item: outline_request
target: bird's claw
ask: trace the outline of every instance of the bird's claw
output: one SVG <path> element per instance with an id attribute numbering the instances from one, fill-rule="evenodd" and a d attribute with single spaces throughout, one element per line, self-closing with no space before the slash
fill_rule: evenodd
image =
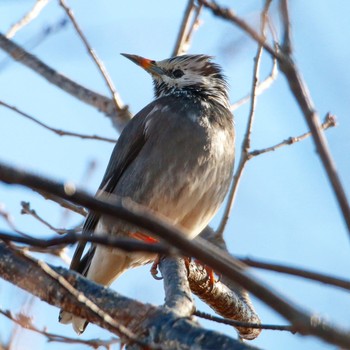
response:
<path id="1" fill-rule="evenodd" d="M 159 272 L 158 267 L 160 259 L 158 254 L 158 256 L 154 261 L 151 267 L 150 271 L 153 278 L 157 280 L 161 280 L 164 278 L 160 275 L 158 275 Z"/>

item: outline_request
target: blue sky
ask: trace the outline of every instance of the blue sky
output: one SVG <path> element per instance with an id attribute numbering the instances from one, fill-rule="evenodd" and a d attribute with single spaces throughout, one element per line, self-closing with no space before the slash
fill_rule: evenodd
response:
<path id="1" fill-rule="evenodd" d="M 348 233 L 326 175 L 312 141 L 308 140 L 256 158 L 249 162 L 244 173 L 225 237 L 231 252 L 243 257 L 248 256 L 287 263 L 348 278 L 349 266 L 349 244 Z M 134 1 L 120 2 L 103 0 L 96 2 L 68 1 L 89 41 L 104 62 L 123 100 L 135 113 L 153 99 L 151 79 L 146 73 L 121 56 L 120 52 L 133 53 L 157 60 L 167 58 L 172 51 L 186 1 L 163 2 L 154 0 L 145 2 Z M 348 67 L 350 52 L 348 43 L 350 3 L 344 0 L 333 2 L 311 0 L 290 2 L 295 57 L 321 118 L 329 111 L 336 115 L 339 126 L 326 132 L 330 148 L 346 191 L 350 196 L 350 128 L 349 111 L 350 71 Z M 94 193 L 102 177 L 113 146 L 108 143 L 56 136 L 1 106 L 0 111 L 0 160 L 59 180 L 80 183 L 89 161 L 96 161 L 96 170 L 83 188 Z M 4 53 L 0 51 L 0 99 L 21 109 L 53 127 L 84 133 L 118 137 L 107 117 L 63 92 L 18 63 L 8 61 Z M 109 91 L 71 25 L 31 49 L 33 40 L 44 26 L 54 23 L 65 14 L 55 1 L 51 1 L 39 17 L 14 39 L 55 69 L 82 84 L 108 96 Z M 189 52 L 213 55 L 223 67 L 228 78 L 232 103 L 250 90 L 256 44 L 237 28 L 211 16 L 207 11 L 203 11 L 202 24 L 196 33 Z M 264 148 L 307 131 L 306 123 L 280 73 L 277 81 L 258 100 L 252 139 L 252 149 Z M 294 278 L 256 270 L 255 274 L 276 290 L 307 310 L 345 328 L 350 328 L 348 314 L 350 299 L 345 292 Z M 36 211 L 54 225 L 59 226 L 65 223 L 61 209 L 30 191 L 0 184 L 0 201 L 12 215 L 18 227 L 27 232 L 42 236 L 51 232 L 30 217 L 20 215 L 20 200 L 29 201 Z M 146 267 L 128 272 L 114 283 L 113 288 L 125 295 L 156 304 L 163 303 L 162 282 L 154 281 Z M 266 330 L 253 344 L 265 349 L 331 349 L 335 348 L 310 337 L 295 336 Z M 58 310 L 37 300 L 29 313 L 34 316 L 34 323 L 53 332 L 74 336 L 72 329 L 56 323 Z M 3 33 L 32 5 L 33 1 L 18 1 L 2 0 L 0 4 L 0 29 Z M 0 308 L 18 311 L 26 294 L 0 281 Z M 262 1 L 234 1 L 234 10 L 253 26 L 257 25 Z M 60 344 L 47 344 L 45 340 L 29 332 L 22 332 L 17 350 L 34 343 L 37 349 L 60 349 Z M 245 131 L 249 108 L 247 104 L 235 112 L 238 151 Z M 264 323 L 286 323 L 277 314 L 254 298 L 256 308 Z M 108 337 L 107 333 L 90 325 L 84 338 Z M 0 317 L 0 340 L 6 340 L 11 323 Z M 272 60 L 264 53 L 262 65 L 262 77 L 269 73 Z M 235 336 L 235 332 L 229 327 L 203 322 L 207 326 Z M 277 24 L 277 3 L 272 4 L 272 15 Z M 71 215 L 68 225 L 79 223 L 81 218 Z M 80 345 L 68 345 L 66 349 L 82 349 Z M 0 219 L 0 229 L 8 229 L 6 223 Z M 220 214 L 213 221 L 214 228 L 220 220 Z M 206 310 L 205 306 L 198 301 L 198 309 Z M 50 263 L 63 264 L 57 260 L 49 258 Z"/>

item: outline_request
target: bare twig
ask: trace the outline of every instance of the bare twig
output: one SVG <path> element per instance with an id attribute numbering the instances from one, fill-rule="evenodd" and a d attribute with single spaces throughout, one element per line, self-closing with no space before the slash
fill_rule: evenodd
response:
<path id="1" fill-rule="evenodd" d="M 79 26 L 76 20 L 72 11 L 66 4 L 64 0 L 60 0 L 60 4 L 67 14 L 71 21 L 78 35 L 81 39 L 84 44 L 86 49 L 98 68 L 104 79 L 111 93 L 115 106 L 116 110 L 122 119 L 124 117 L 124 123 L 128 122 L 130 118 L 130 112 L 128 112 L 128 106 L 125 106 L 116 90 L 112 81 L 102 61 L 97 55 L 95 51 L 88 42 L 85 36 Z"/>
<path id="2" fill-rule="evenodd" d="M 237 171 L 235 173 L 228 196 L 226 205 L 223 216 L 217 231 L 217 235 L 222 236 L 230 216 L 230 215 L 237 191 L 240 181 L 242 175 L 246 164 L 249 159 L 250 141 L 255 112 L 257 94 L 256 93 L 259 80 L 260 65 L 263 49 L 263 45 L 259 44 L 254 61 L 252 86 L 251 91 L 251 101 L 247 127 L 244 138 L 242 143 L 240 160 Z M 261 36 L 265 39 L 265 27 L 268 20 L 268 11 L 272 0 L 266 0 L 261 16 Z"/>
<path id="3" fill-rule="evenodd" d="M 329 285 L 335 286 L 346 290 L 350 290 L 350 280 L 343 279 L 328 275 L 304 269 L 273 263 L 263 261 L 250 258 L 241 258 L 239 260 L 251 267 L 282 273 L 300 277 L 323 283 Z"/>
<path id="4" fill-rule="evenodd" d="M 30 236 L 18 229 L 14 222 L 12 217 L 11 217 L 10 213 L 5 210 L 5 205 L 1 203 L 0 204 L 0 217 L 2 217 L 6 222 L 9 227 L 15 232 L 26 238 L 30 238 Z"/>
<path id="5" fill-rule="evenodd" d="M 113 100 L 95 92 L 79 84 L 56 71 L 12 41 L 8 39 L 4 35 L 0 33 L 0 47 L 5 51 L 15 60 L 23 64 L 37 73 L 53 84 L 80 100 L 96 108 L 111 118 L 114 127 L 120 132 L 126 124 L 126 121 L 131 119 L 132 116 L 128 109 L 124 109 L 120 113 L 116 108 Z"/>
<path id="6" fill-rule="evenodd" d="M 44 225 L 49 228 L 53 231 L 59 234 L 65 234 L 71 232 L 79 232 L 79 229 L 61 229 L 53 227 L 52 225 L 37 214 L 35 210 L 31 209 L 30 204 L 29 202 L 22 201 L 21 204 L 22 207 L 21 214 L 27 214 L 33 217 Z"/>
<path id="7" fill-rule="evenodd" d="M 201 4 L 205 7 L 211 10 L 214 15 L 220 17 L 233 23 L 244 31 L 254 40 L 260 45 L 272 56 L 277 58 L 279 55 L 277 51 L 271 46 L 267 43 L 263 35 L 257 33 L 253 28 L 242 19 L 235 14 L 231 9 L 220 7 L 217 3 L 213 1 L 203 0 L 197 0 L 199 4 Z"/>
<path id="8" fill-rule="evenodd" d="M 198 311 L 198 310 L 194 312 L 195 316 L 210 320 L 216 322 L 236 327 L 245 328 L 249 328 L 262 330 L 262 329 L 266 330 L 270 330 L 287 331 L 292 333 L 295 334 L 296 332 L 294 331 L 292 326 L 278 325 L 274 325 L 257 323 L 243 322 L 217 317 L 204 312 Z"/>
<path id="9" fill-rule="evenodd" d="M 275 151 L 280 148 L 289 145 L 302 141 L 311 136 L 312 136 L 311 132 L 308 132 L 301 135 L 293 137 L 289 137 L 289 138 L 273 146 L 258 150 L 256 150 L 249 152 L 249 159 L 253 158 L 254 157 L 268 152 Z M 334 127 L 337 125 L 335 116 L 334 116 L 329 113 L 328 113 L 325 118 L 324 122 L 321 125 L 322 130 L 326 130 L 329 128 Z"/>
<path id="10" fill-rule="evenodd" d="M 6 37 L 10 39 L 14 37 L 17 32 L 27 25 L 38 16 L 45 6 L 48 4 L 49 0 L 36 0 L 35 4 L 33 6 L 19 21 L 12 25 L 8 31 L 7 30 Z"/>
<path id="11" fill-rule="evenodd" d="M 188 240 L 185 234 L 148 210 L 148 209 L 129 200 L 116 198 L 114 204 L 98 199 L 78 190 L 66 192 L 64 185 L 23 171 L 19 171 L 13 168 L 0 163 L 0 181 L 10 184 L 18 184 L 41 191 L 49 192 L 64 199 L 85 207 L 99 214 L 121 219 L 151 232 L 155 236 L 182 251 L 183 255 L 192 256 L 210 266 L 218 273 L 249 291 L 289 321 L 296 331 L 304 335 L 313 335 L 329 343 L 344 347 L 350 347 L 350 337 L 349 333 L 334 327 L 319 317 L 310 315 L 303 310 L 275 292 L 272 288 L 267 286 L 255 276 L 244 270 L 245 265 L 208 242 L 198 237 L 194 240 Z M 11 277 L 8 268 L 8 260 L 5 271 L 7 277 Z M 82 312 L 75 309 L 74 313 L 78 315 Z"/>
<path id="12" fill-rule="evenodd" d="M 180 28 L 178 35 L 173 52 L 172 51 L 172 56 L 176 56 L 184 54 L 188 49 L 189 44 L 193 33 L 198 26 L 199 21 L 198 19 L 203 5 L 196 5 L 194 0 L 188 0 L 188 2 Z M 191 23 L 191 18 L 194 12 L 194 16 Z"/>
<path id="13" fill-rule="evenodd" d="M 79 214 L 85 217 L 86 215 L 87 217 L 87 210 L 84 208 L 80 206 L 75 205 L 66 200 L 63 199 L 46 192 L 43 191 L 33 190 L 38 193 L 46 199 L 49 200 L 53 201 L 60 205 L 62 207 L 69 210 Z"/>
<path id="14" fill-rule="evenodd" d="M 31 317 L 27 316 L 22 313 L 14 315 L 8 310 L 0 310 L 0 314 L 1 314 L 11 320 L 18 325 L 23 328 L 45 336 L 49 342 L 59 342 L 69 344 L 83 344 L 91 347 L 95 349 L 99 347 L 104 347 L 107 349 L 111 344 L 120 343 L 120 340 L 116 338 L 112 338 L 109 340 L 103 340 L 95 339 L 85 340 L 76 338 L 72 338 L 48 332 L 45 329 L 41 330 L 33 325 Z"/>
<path id="15" fill-rule="evenodd" d="M 257 96 L 261 95 L 263 92 L 270 88 L 270 87 L 276 79 L 278 75 L 277 62 L 276 58 L 273 58 L 273 63 L 272 68 L 270 73 L 263 81 L 258 83 L 257 86 L 255 94 Z M 251 97 L 251 92 L 231 105 L 231 111 L 235 111 L 236 110 L 246 103 L 250 101 Z"/>
<path id="16" fill-rule="evenodd" d="M 95 135 L 86 135 L 62 130 L 51 127 L 45 124 L 34 117 L 22 111 L 17 108 L 6 103 L 2 101 L 0 101 L 0 105 L 1 105 L 9 109 L 30 120 L 48 130 L 60 136 L 68 136 L 77 137 L 83 139 L 89 139 L 103 141 L 114 143 L 116 143 L 116 141 L 117 140 L 108 138 Z"/>

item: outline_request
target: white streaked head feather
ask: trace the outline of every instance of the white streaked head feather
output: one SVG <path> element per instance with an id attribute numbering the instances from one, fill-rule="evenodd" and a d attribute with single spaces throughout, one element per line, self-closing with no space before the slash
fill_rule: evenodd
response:
<path id="1" fill-rule="evenodd" d="M 157 97 L 173 94 L 192 94 L 201 96 L 208 100 L 214 101 L 229 109 L 228 92 L 228 85 L 222 73 L 220 66 L 212 61 L 212 57 L 204 55 L 186 55 L 155 62 L 157 66 L 165 73 L 161 74 L 152 74 L 155 86 L 155 92 Z"/>

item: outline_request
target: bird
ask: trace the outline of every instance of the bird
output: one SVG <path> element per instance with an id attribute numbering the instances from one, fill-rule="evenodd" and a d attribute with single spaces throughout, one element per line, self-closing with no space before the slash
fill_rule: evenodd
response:
<path id="1" fill-rule="evenodd" d="M 154 87 L 154 100 L 146 106 L 129 121 L 121 133 L 115 146 L 96 196 L 112 203 L 115 198 L 128 198 L 165 218 L 172 224 L 181 229 L 185 236 L 192 240 L 206 227 L 218 210 L 226 195 L 232 178 L 235 154 L 235 129 L 228 96 L 228 84 L 220 66 L 213 61 L 213 57 L 202 54 L 178 56 L 158 61 L 131 54 L 121 54 L 151 74 Z M 127 252 L 113 248 L 92 244 L 87 253 L 83 256 L 85 244 L 79 243 L 73 256 L 70 268 L 99 284 L 107 286 L 128 269 L 153 262 L 156 258 L 153 253 Z M 130 237 L 152 243 L 156 241 L 152 234 L 120 219 L 102 216 L 90 210 L 83 226 L 83 233 L 92 234 L 108 234 L 118 237 Z M 72 323 L 74 330 L 80 335 L 89 323 L 84 319 L 61 309 L 59 322 L 66 324 Z"/>

